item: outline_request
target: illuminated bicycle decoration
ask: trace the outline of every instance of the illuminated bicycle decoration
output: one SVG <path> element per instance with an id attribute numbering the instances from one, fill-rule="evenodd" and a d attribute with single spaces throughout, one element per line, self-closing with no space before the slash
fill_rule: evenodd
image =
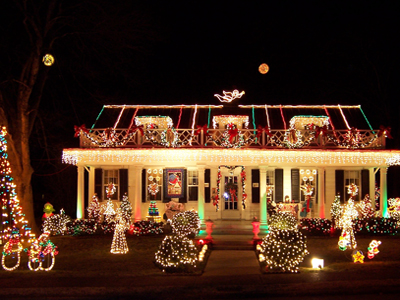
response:
<path id="1" fill-rule="evenodd" d="M 58 253 L 57 248 L 49 239 L 50 232 L 46 231 L 36 240 L 32 244 L 28 252 L 29 259 L 28 260 L 28 268 L 33 271 L 43 270 L 46 271 L 50 271 L 54 267 L 55 261 L 55 257 Z"/>

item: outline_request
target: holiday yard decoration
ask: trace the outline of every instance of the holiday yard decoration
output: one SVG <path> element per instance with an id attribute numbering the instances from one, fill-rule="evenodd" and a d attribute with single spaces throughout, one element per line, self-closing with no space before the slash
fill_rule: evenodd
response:
<path id="1" fill-rule="evenodd" d="M 308 183 L 306 184 L 301 186 L 301 190 L 302 190 L 304 194 L 306 199 L 300 212 L 300 216 L 302 217 L 306 217 L 307 215 L 311 210 L 312 205 L 311 196 L 313 192 L 313 188 L 310 183 Z M 305 181 L 305 183 L 307 179 L 308 180 L 307 178 Z"/>
<path id="2" fill-rule="evenodd" d="M 176 272 L 180 271 L 187 272 L 193 272 L 199 260 L 199 251 L 193 242 L 189 237 L 194 236 L 200 231 L 200 220 L 197 213 L 193 211 L 186 211 L 176 214 L 173 218 L 171 223 L 173 235 L 167 235 L 164 239 L 155 255 L 156 265 L 164 271 L 162 272 Z M 203 258 L 206 250 L 203 251 Z"/>
<path id="3" fill-rule="evenodd" d="M 129 251 L 126 239 L 125 232 L 125 231 L 129 229 L 129 224 L 126 218 L 126 216 L 124 216 L 121 208 L 118 208 L 117 211 L 115 221 L 116 224 L 113 238 L 110 252 L 114 254 L 125 254 Z"/>
<path id="4" fill-rule="evenodd" d="M 297 273 L 299 270 L 299 265 L 308 253 L 306 243 L 306 238 L 297 228 L 297 222 L 294 216 L 288 212 L 279 212 L 272 215 L 269 221 L 269 228 L 270 232 L 263 239 L 261 243 L 258 247 L 258 254 L 259 260 L 266 272 L 290 272 Z"/>
<path id="5" fill-rule="evenodd" d="M 348 188 L 348 192 L 350 195 L 348 202 L 344 208 L 344 211 L 338 222 L 337 227 L 343 229 L 338 243 L 339 249 L 344 251 L 348 247 L 351 249 L 356 249 L 357 245 L 356 240 L 354 234 L 354 222 L 358 216 L 358 212 L 354 203 L 353 199 L 358 192 L 358 187 L 352 183 Z"/>
<path id="6" fill-rule="evenodd" d="M 121 205 L 120 205 L 122 217 L 123 217 L 128 225 L 130 225 L 131 221 L 132 211 L 132 207 L 127 195 L 127 193 L 125 193 L 121 201 Z"/>
<path id="7" fill-rule="evenodd" d="M 185 211 L 177 214 L 173 217 L 171 224 L 173 232 L 176 235 L 183 237 L 191 235 L 197 235 L 199 232 L 201 226 L 200 219 L 196 211 Z"/>
<path id="8" fill-rule="evenodd" d="M 302 233 L 296 230 L 271 230 L 271 232 L 264 238 L 258 248 L 258 255 L 260 263 L 264 267 L 266 272 L 282 272 L 299 273 L 299 265 L 308 253 L 306 242 L 306 237 L 303 236 Z"/>
<path id="9" fill-rule="evenodd" d="M 49 240 L 50 232 L 46 231 L 40 235 L 38 239 L 33 242 L 28 252 L 29 259 L 28 260 L 28 268 L 33 271 L 43 270 L 46 271 L 50 271 L 54 267 L 55 261 L 55 256 L 58 254 L 57 247 Z"/>
<path id="10" fill-rule="evenodd" d="M 340 203 L 340 194 L 336 195 L 334 200 L 331 206 L 330 212 L 333 225 L 334 228 L 338 227 L 337 226 L 338 221 L 341 217 L 343 213 L 343 208 Z"/>
<path id="11" fill-rule="evenodd" d="M 114 207 L 113 203 L 111 199 L 108 199 L 106 203 L 102 205 L 102 209 L 104 217 L 104 222 L 108 223 L 112 223 L 114 219 L 116 213 Z"/>
<path id="12" fill-rule="evenodd" d="M 367 255 L 369 259 L 371 259 L 375 257 L 379 252 L 378 248 L 382 241 L 372 240 L 369 245 L 368 249 L 368 253 Z"/>
<path id="13" fill-rule="evenodd" d="M 6 242 L 3 248 L 2 257 L 2 266 L 4 270 L 8 271 L 12 271 L 16 269 L 20 265 L 20 261 L 21 259 L 20 254 L 23 249 L 23 247 L 20 241 L 20 234 L 18 228 L 14 227 L 13 226 L 8 242 Z"/>
<path id="14" fill-rule="evenodd" d="M 63 235 L 67 230 L 67 225 L 70 221 L 71 223 L 71 218 L 67 215 L 66 215 L 64 210 L 62 209 L 61 209 L 59 214 L 54 214 L 49 217 L 45 218 L 42 227 L 42 231 L 51 233 L 53 235 Z"/>
<path id="15" fill-rule="evenodd" d="M 272 215 L 270 219 L 269 220 L 269 226 L 271 230 L 296 230 L 297 228 L 297 221 L 293 214 L 289 212 L 279 212 L 277 213 Z"/>
<path id="16" fill-rule="evenodd" d="M 356 263 L 364 263 L 364 260 L 365 256 L 364 256 L 362 251 L 360 250 L 354 250 L 352 254 L 353 262 Z"/>
<path id="17" fill-rule="evenodd" d="M 375 211 L 372 205 L 371 198 L 370 200 L 369 194 L 366 194 L 364 198 L 358 205 L 359 217 L 362 219 L 368 219 L 372 218 L 375 214 Z"/>
<path id="18" fill-rule="evenodd" d="M 7 146 L 7 142 L 6 138 L 7 132 L 6 127 L 0 127 L 0 185 L 1 213 L 0 217 L 1 222 L 0 227 L 1 228 L 0 235 L 1 233 L 0 239 L 4 242 L 10 239 L 13 231 L 15 227 L 18 227 L 21 232 L 21 241 L 23 242 L 26 237 L 28 243 L 33 241 L 35 235 L 32 233 L 21 207 L 16 191 L 16 186 L 13 181 L 11 165 L 8 159 Z"/>
<path id="19" fill-rule="evenodd" d="M 97 194 L 98 193 L 95 193 L 92 198 L 92 200 L 89 205 L 87 209 L 88 214 L 88 218 L 89 220 L 93 220 L 97 223 L 100 224 L 101 220 L 101 208 Z"/>
<path id="20" fill-rule="evenodd" d="M 54 211 L 55 211 L 53 207 L 53 205 L 48 202 L 44 205 L 43 213 L 44 212 L 43 216 L 42 217 L 42 221 L 47 218 L 52 216 Z"/>
<path id="21" fill-rule="evenodd" d="M 155 264 L 164 272 L 192 272 L 195 270 L 198 260 L 199 252 L 192 240 L 191 240 L 185 236 L 184 237 L 177 235 L 167 235 L 162 242 L 158 250 L 155 255 Z"/>

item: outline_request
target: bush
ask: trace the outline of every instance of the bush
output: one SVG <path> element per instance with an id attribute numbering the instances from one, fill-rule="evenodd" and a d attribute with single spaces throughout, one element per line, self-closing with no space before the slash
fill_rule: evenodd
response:
<path id="1" fill-rule="evenodd" d="M 272 215 L 269 221 L 269 226 L 271 230 L 275 230 L 279 229 L 286 230 L 292 230 L 297 229 L 297 221 L 295 217 L 289 212 L 279 212 L 277 213 Z"/>
<path id="2" fill-rule="evenodd" d="M 195 270 L 198 260 L 198 256 L 199 252 L 193 241 L 186 237 L 182 237 L 175 235 L 169 235 L 164 238 L 155 255 L 155 265 L 164 271 L 169 272 L 192 272 Z"/>
<path id="3" fill-rule="evenodd" d="M 262 266 L 265 267 L 265 271 L 270 272 L 284 272 L 299 273 L 299 265 L 304 259 L 304 258 L 308 253 L 306 242 L 306 237 L 304 237 L 302 233 L 296 230 L 272 230 L 262 241 L 262 242 L 258 248 L 259 254 L 259 259 Z"/>
<path id="4" fill-rule="evenodd" d="M 316 235 L 329 235 L 331 231 L 332 227 L 332 223 L 331 220 L 323 218 L 304 218 L 300 220 L 300 226 L 301 230 L 307 232 L 307 234 Z"/>
<path id="5" fill-rule="evenodd" d="M 200 219 L 197 213 L 193 211 L 186 211 L 175 214 L 174 216 L 171 223 L 172 229 L 174 234 L 184 237 L 195 234 L 194 235 L 194 236 L 198 234 L 199 233 L 201 224 L 200 223 Z"/>

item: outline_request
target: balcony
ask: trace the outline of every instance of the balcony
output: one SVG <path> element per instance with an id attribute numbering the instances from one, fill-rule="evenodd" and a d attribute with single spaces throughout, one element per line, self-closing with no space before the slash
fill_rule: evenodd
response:
<path id="1" fill-rule="evenodd" d="M 379 130 L 359 130 L 355 129 L 347 130 L 328 130 L 324 131 L 314 130 L 298 130 L 294 129 L 286 130 L 244 129 L 236 130 L 200 128 L 196 129 L 145 129 L 136 127 L 134 130 L 130 129 L 116 129 L 108 128 L 80 131 L 80 147 L 83 148 L 224 148 L 281 149 L 385 149 L 385 134 L 380 134 Z"/>

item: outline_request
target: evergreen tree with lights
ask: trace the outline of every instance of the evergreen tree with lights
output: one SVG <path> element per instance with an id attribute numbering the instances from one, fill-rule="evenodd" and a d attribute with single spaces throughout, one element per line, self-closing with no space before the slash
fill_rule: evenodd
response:
<path id="1" fill-rule="evenodd" d="M 278 212 L 271 217 L 269 225 L 270 232 L 263 239 L 261 244 L 257 246 L 259 260 L 264 267 L 266 272 L 284 272 L 299 273 L 299 265 L 308 253 L 306 241 L 306 237 L 298 230 L 296 219 L 289 213 Z"/>
<path id="2" fill-rule="evenodd" d="M 333 225 L 332 223 L 332 228 L 336 228 L 336 225 L 343 212 L 343 207 L 341 206 L 340 199 L 340 194 L 336 195 L 334 200 L 331 206 L 330 212 Z"/>
<path id="3" fill-rule="evenodd" d="M 108 199 L 106 203 L 105 204 L 104 203 L 102 207 L 104 218 L 104 222 L 109 223 L 113 222 L 114 218 L 116 214 L 113 203 L 111 199 Z"/>
<path id="4" fill-rule="evenodd" d="M 92 200 L 89 205 L 87 209 L 88 215 L 88 219 L 91 220 L 95 220 L 96 223 L 100 223 L 101 221 L 101 207 L 97 194 L 95 193 L 92 198 Z"/>
<path id="5" fill-rule="evenodd" d="M 5 137 L 7 135 L 7 131 L 5 127 L 1 127 L 0 130 L 0 187 L 1 209 L 0 239 L 4 242 L 10 238 L 13 228 L 17 227 L 19 230 L 22 243 L 26 237 L 29 243 L 34 239 L 34 234 L 31 233 L 31 229 L 28 225 L 28 221 L 26 220 L 16 192 L 16 187 L 13 181 L 11 165 L 8 159 L 7 146 L 7 141 Z"/>
<path id="6" fill-rule="evenodd" d="M 122 216 L 125 220 L 127 224 L 130 224 L 131 222 L 132 211 L 132 207 L 127 195 L 127 193 L 125 193 L 122 198 L 120 207 L 121 209 Z"/>

